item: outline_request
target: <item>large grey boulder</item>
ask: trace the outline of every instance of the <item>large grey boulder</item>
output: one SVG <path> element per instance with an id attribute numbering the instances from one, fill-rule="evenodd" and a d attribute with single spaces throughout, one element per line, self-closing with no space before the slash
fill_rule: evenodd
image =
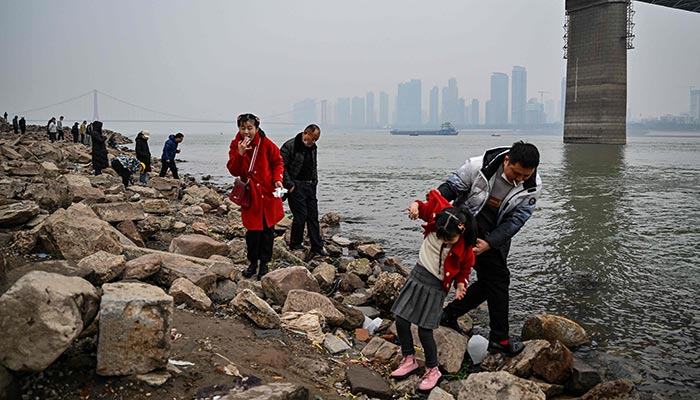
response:
<path id="1" fill-rule="evenodd" d="M 521 353 L 511 358 L 506 359 L 497 354 L 488 354 L 482 363 L 482 368 L 504 371 L 523 378 L 529 378 L 532 374 L 533 364 L 538 355 L 550 347 L 550 343 L 545 340 L 532 340 L 524 342 L 525 348 Z"/>
<path id="2" fill-rule="evenodd" d="M 115 203 L 94 204 L 92 207 L 93 211 L 103 220 L 109 222 L 116 222 L 140 220 L 144 219 L 145 217 L 143 206 L 141 203 L 125 202 L 119 202 Z"/>
<path id="3" fill-rule="evenodd" d="M 358 276 L 365 282 L 369 276 L 373 273 L 371 262 L 365 258 L 360 258 L 349 263 L 347 267 L 347 273 L 353 273 Z"/>
<path id="4" fill-rule="evenodd" d="M 329 291 L 333 285 L 336 275 L 336 267 L 330 264 L 323 262 L 314 269 L 312 274 L 319 284 L 320 288 L 325 291 Z"/>
<path id="5" fill-rule="evenodd" d="M 153 254 L 146 254 L 126 262 L 122 278 L 125 279 L 143 279 L 151 276 L 157 272 L 161 267 L 161 258 L 159 254 L 151 253 Z"/>
<path id="6" fill-rule="evenodd" d="M 99 301 L 98 292 L 90 283 L 80 277 L 71 277 L 39 271 L 32 271 L 23 276 L 4 294 L 0 297 L 0 331 L 2 335 L 0 342 L 0 363 L 13 371 L 41 371 L 45 369 L 59 357 L 82 331 L 94 318 L 97 312 Z"/>
<path id="7" fill-rule="evenodd" d="M 284 305 L 287 295 L 291 290 L 298 289 L 318 293 L 320 288 L 316 280 L 306 267 L 299 266 L 280 269 L 270 272 L 263 277 L 261 281 L 263 290 L 266 296 L 276 304 Z"/>
<path id="8" fill-rule="evenodd" d="M 229 250 L 226 244 L 218 241 L 208 236 L 197 234 L 180 235 L 172 240 L 169 247 L 169 251 L 176 254 L 182 254 L 206 259 L 213 255 L 220 255 L 224 256 L 228 254 Z"/>
<path id="9" fill-rule="evenodd" d="M 383 257 L 385 253 L 381 246 L 377 244 L 372 243 L 368 244 L 357 246 L 357 249 L 360 256 L 373 260 Z"/>
<path id="10" fill-rule="evenodd" d="M 244 289 L 231 301 L 231 305 L 240 313 L 244 315 L 254 322 L 258 326 L 264 329 L 274 329 L 280 327 L 281 321 L 279 316 L 268 303 L 261 299 L 249 289 Z"/>
<path id="11" fill-rule="evenodd" d="M 193 308 L 201 310 L 207 310 L 211 308 L 212 304 L 211 300 L 204 291 L 204 290 L 197 286 L 186 278 L 177 278 L 170 287 L 168 294 L 172 296 L 175 304 L 178 305 L 183 303 Z"/>
<path id="12" fill-rule="evenodd" d="M 73 202 L 79 202 L 83 200 L 86 200 L 92 203 L 104 203 L 106 198 L 104 191 L 98 188 L 93 187 L 89 178 L 83 175 L 71 174 L 63 175 L 67 182 L 68 193 Z"/>
<path id="13" fill-rule="evenodd" d="M 575 395 L 582 395 L 603 381 L 601 375 L 595 368 L 581 360 L 574 357 L 574 359 L 571 378 L 566 383 L 566 391 Z"/>
<path id="14" fill-rule="evenodd" d="M 128 221 L 123 221 L 117 224 L 116 228 L 120 234 L 127 238 L 130 242 L 140 247 L 146 247 L 143 238 L 140 233 L 136 224 L 130 220 L 126 220 Z M 123 239 L 121 244 L 127 245 Z"/>
<path id="15" fill-rule="evenodd" d="M 167 287 L 171 286 L 175 279 L 184 277 L 203 289 L 207 293 L 211 293 L 216 287 L 217 276 L 208 270 L 209 267 L 189 261 L 186 257 L 173 254 L 161 253 L 161 268 L 153 276 L 154 280 L 160 285 Z"/>
<path id="16" fill-rule="evenodd" d="M 245 391 L 227 395 L 220 398 L 220 400 L 307 400 L 309 397 L 308 389 L 303 386 L 285 382 L 275 382 L 269 384 L 258 386 L 245 390 Z"/>
<path id="17" fill-rule="evenodd" d="M 344 321 L 341 326 L 343 328 L 352 331 L 357 328 L 361 328 L 364 324 L 365 316 L 363 312 L 359 309 L 339 302 L 333 299 L 330 299 L 332 303 L 337 310 L 344 315 Z"/>
<path id="18" fill-rule="evenodd" d="M 539 339 L 554 340 L 558 340 L 570 349 L 575 348 L 591 342 L 586 332 L 580 325 L 573 321 L 560 316 L 549 314 L 543 314 L 529 318 L 525 323 L 522 330 L 522 336 L 523 340 Z"/>
<path id="19" fill-rule="evenodd" d="M 628 380 L 616 380 L 614 381 L 605 382 L 599 384 L 581 397 L 580 400 L 639 400 L 640 397 L 632 382 Z"/>
<path id="20" fill-rule="evenodd" d="M 114 228 L 106 222 L 99 219 L 95 213 L 87 206 L 80 203 L 72 204 L 68 209 L 59 209 L 45 220 L 38 233 L 38 244 L 56 258 L 63 258 L 71 260 L 78 260 L 102 250 L 114 254 L 119 254 L 123 253 L 123 247 Z"/>
<path id="21" fill-rule="evenodd" d="M 125 267 L 125 257 L 122 255 L 115 255 L 101 250 L 93 254 L 82 259 L 78 263 L 78 268 L 90 271 L 85 278 L 93 284 L 98 286 L 111 281 L 123 274 Z"/>
<path id="22" fill-rule="evenodd" d="M 361 351 L 362 355 L 368 358 L 373 359 L 371 358 L 381 361 L 387 361 L 394 357 L 397 353 L 399 349 L 399 346 L 389 342 L 379 337 L 373 337 L 370 341 Z"/>
<path id="23" fill-rule="evenodd" d="M 60 176 L 57 178 L 48 178 L 38 177 L 32 178 L 25 188 L 20 198 L 24 200 L 34 200 L 41 208 L 51 212 L 70 206 L 72 201 L 68 191 L 67 185 L 64 177 Z"/>
<path id="24" fill-rule="evenodd" d="M 39 214 L 39 207 L 34 201 L 23 201 L 4 205 L 0 205 L 0 228 L 8 228 L 24 224 Z"/>
<path id="25" fill-rule="evenodd" d="M 361 365 L 349 365 L 346 371 L 346 379 L 352 393 L 355 394 L 364 394 L 370 397 L 382 399 L 388 399 L 392 397 L 392 392 L 390 387 L 386 380 L 377 373 Z"/>
<path id="26" fill-rule="evenodd" d="M 462 364 L 467 348 L 468 338 L 460 334 L 449 328 L 440 326 L 432 331 L 438 348 L 438 357 L 440 365 L 444 371 L 451 374 L 458 372 L 461 368 Z M 420 341 L 418 334 L 418 328 L 413 324 L 411 330 L 413 338 L 414 344 L 418 345 Z M 396 326 L 394 322 L 389 329 L 391 333 L 397 335 Z M 419 357 L 423 357 L 422 349 L 419 353 Z"/>
<path id="27" fill-rule="evenodd" d="M 381 307 L 387 309 L 391 307 L 394 303 L 406 281 L 406 278 L 397 273 L 392 273 L 382 272 L 379 276 L 372 291 L 373 294 L 372 299 Z"/>
<path id="28" fill-rule="evenodd" d="M 573 367 L 573 356 L 570 350 L 559 341 L 551 341 L 549 347 L 540 352 L 533 361 L 533 373 L 542 378 L 549 383 L 558 384 L 563 384 L 568 380 L 571 375 Z"/>
<path id="29" fill-rule="evenodd" d="M 486 372 L 470 374 L 467 379 L 450 383 L 448 391 L 458 400 L 491 400 L 495 399 L 504 400 L 545 400 L 546 396 L 535 383 L 515 376 L 503 371 L 498 372 Z"/>
<path id="30" fill-rule="evenodd" d="M 295 289 L 288 292 L 286 300 L 282 309 L 282 313 L 289 312 L 307 312 L 314 309 L 319 310 L 328 322 L 330 324 L 334 326 L 341 326 L 345 320 L 345 316 L 339 311 L 335 307 L 329 298 L 321 294 L 304 290 Z"/>
<path id="31" fill-rule="evenodd" d="M 105 376 L 116 376 L 147 373 L 158 368 L 165 368 L 170 354 L 170 328 L 174 309 L 172 297 L 156 286 L 134 282 L 120 282 L 104 285 L 100 309 L 99 336 L 97 355 L 97 374 Z"/>
<path id="32" fill-rule="evenodd" d="M 167 214 L 170 212 L 169 205 L 169 201 L 162 199 L 148 199 L 143 201 L 143 207 L 145 212 L 153 214 Z"/>

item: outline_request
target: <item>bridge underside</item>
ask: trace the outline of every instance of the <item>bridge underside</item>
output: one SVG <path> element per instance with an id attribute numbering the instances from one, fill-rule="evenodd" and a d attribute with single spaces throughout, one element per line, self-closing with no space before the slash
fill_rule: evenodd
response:
<path id="1" fill-rule="evenodd" d="M 567 0 L 568 26 L 567 72 L 564 135 L 564 143 L 589 143 L 626 144 L 626 121 L 627 43 L 626 36 L 627 0 Z"/>
<path id="2" fill-rule="evenodd" d="M 668 7 L 680 9 L 688 11 L 696 12 L 700 12 L 700 0 L 638 0 L 641 2 L 663 6 Z"/>
<path id="3" fill-rule="evenodd" d="M 626 144 L 627 57 L 626 57 L 628 32 L 627 17 L 628 0 L 566 0 L 566 8 L 568 19 L 567 28 L 567 72 L 564 128 L 564 143 L 585 143 Z M 700 0 L 640 0 L 641 2 L 696 12 L 700 12 Z"/>

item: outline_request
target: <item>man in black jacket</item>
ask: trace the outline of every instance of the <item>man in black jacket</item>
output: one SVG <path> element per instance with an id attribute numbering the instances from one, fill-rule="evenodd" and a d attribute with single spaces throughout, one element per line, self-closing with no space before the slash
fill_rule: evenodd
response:
<path id="1" fill-rule="evenodd" d="M 320 139 L 320 129 L 316 124 L 311 124 L 293 138 L 284 143 L 280 150 L 284 165 L 283 185 L 289 192 L 288 203 L 293 215 L 290 243 L 290 249 L 295 250 L 303 249 L 303 237 L 305 224 L 308 230 L 312 254 L 325 256 L 329 254 L 324 250 L 320 232 L 317 193 L 318 176 L 317 171 L 317 147 L 315 143 Z"/>

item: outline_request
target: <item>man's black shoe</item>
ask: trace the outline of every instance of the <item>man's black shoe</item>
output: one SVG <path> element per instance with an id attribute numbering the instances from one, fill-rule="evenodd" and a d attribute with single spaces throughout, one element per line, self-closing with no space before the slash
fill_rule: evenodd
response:
<path id="1" fill-rule="evenodd" d="M 312 258 L 317 256 L 326 257 L 330 256 L 330 254 L 324 249 L 320 249 L 322 250 L 316 250 L 312 251 Z"/>
<path id="2" fill-rule="evenodd" d="M 517 355 L 523 351 L 525 347 L 523 343 L 519 341 L 512 339 L 505 345 L 495 341 L 489 341 L 488 350 L 491 353 L 501 353 L 509 357 L 512 357 Z"/>
<path id="3" fill-rule="evenodd" d="M 256 274 L 257 266 L 256 264 L 251 264 L 247 269 L 242 272 L 242 274 L 245 278 L 249 278 Z"/>
<path id="4" fill-rule="evenodd" d="M 457 319 L 452 317 L 451 317 L 443 311 L 442 314 L 440 321 L 440 325 L 454 330 L 458 333 L 462 334 L 466 334 L 464 332 L 459 325 Z"/>
<path id="5" fill-rule="evenodd" d="M 303 245 L 299 244 L 299 245 L 290 246 L 290 250 L 293 251 L 302 250 L 306 250 L 306 249 Z"/>
<path id="6" fill-rule="evenodd" d="M 267 264 L 261 264 L 259 270 L 257 278 L 257 280 L 261 280 L 263 276 L 267 274 L 269 272 Z"/>

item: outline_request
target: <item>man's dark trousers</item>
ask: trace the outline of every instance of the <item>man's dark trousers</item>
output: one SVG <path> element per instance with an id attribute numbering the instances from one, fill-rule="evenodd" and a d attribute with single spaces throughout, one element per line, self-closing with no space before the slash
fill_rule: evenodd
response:
<path id="1" fill-rule="evenodd" d="M 169 168 L 172 172 L 174 180 L 175 179 L 179 179 L 178 172 L 174 159 L 173 161 L 167 162 L 162 162 L 162 166 L 161 170 L 159 174 L 160 177 L 165 177 L 166 174 Z"/>
<path id="2" fill-rule="evenodd" d="M 477 307 L 485 301 L 488 305 L 490 326 L 490 341 L 501 341 L 509 338 L 509 295 L 510 273 L 499 249 L 491 249 L 476 257 L 475 268 L 477 272 L 477 281 L 468 286 L 465 296 L 460 300 L 454 300 L 443 309 L 449 317 L 456 318 Z"/>
<path id="3" fill-rule="evenodd" d="M 305 225 L 307 226 L 311 245 L 311 250 L 318 252 L 323 251 L 323 245 L 320 234 L 320 230 L 318 218 L 318 202 L 316 192 L 317 186 L 315 182 L 311 181 L 295 181 L 294 191 L 288 195 L 288 203 L 293 215 L 293 219 L 290 240 L 290 246 L 294 247 L 302 245 Z"/>

